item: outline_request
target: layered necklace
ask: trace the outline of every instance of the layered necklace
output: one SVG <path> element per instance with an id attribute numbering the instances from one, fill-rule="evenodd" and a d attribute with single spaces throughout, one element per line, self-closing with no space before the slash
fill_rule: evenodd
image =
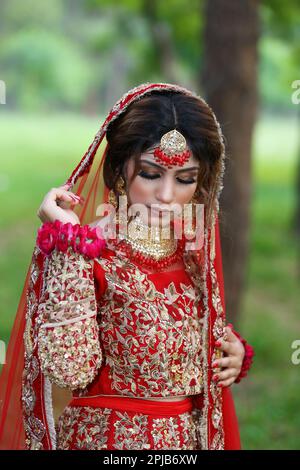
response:
<path id="1" fill-rule="evenodd" d="M 139 216 L 129 223 L 127 234 L 122 234 L 118 241 L 118 249 L 129 259 L 138 264 L 159 272 L 164 270 L 178 261 L 182 258 L 185 244 L 184 239 L 175 239 L 170 232 L 169 227 L 165 228 L 163 227 L 149 226 L 142 221 Z"/>

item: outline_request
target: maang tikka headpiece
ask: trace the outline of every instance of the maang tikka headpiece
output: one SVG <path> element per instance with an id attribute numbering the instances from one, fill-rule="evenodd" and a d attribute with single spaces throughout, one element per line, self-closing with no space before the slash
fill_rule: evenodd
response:
<path id="1" fill-rule="evenodd" d="M 175 129 L 164 134 L 161 139 L 159 147 L 155 148 L 154 153 L 154 157 L 158 163 L 162 164 L 168 168 L 171 168 L 176 165 L 183 166 L 185 162 L 190 158 L 191 153 L 189 149 L 187 149 L 186 140 L 184 136 L 178 131 Z"/>

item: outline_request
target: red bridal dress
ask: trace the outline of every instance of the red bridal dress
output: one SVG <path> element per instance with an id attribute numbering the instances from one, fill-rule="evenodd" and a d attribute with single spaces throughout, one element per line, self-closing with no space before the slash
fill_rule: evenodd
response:
<path id="1" fill-rule="evenodd" d="M 107 246 L 104 241 L 94 236 L 92 240 L 103 244 L 93 248 L 93 244 L 87 244 L 85 236 L 81 237 L 80 248 L 75 250 L 71 243 L 57 243 L 49 248 L 49 234 L 58 227 L 60 231 L 74 230 L 71 224 L 61 224 L 57 222 L 43 224 L 39 231 L 37 246 L 47 254 L 46 273 L 37 315 L 39 323 L 37 339 L 38 358 L 43 376 L 56 385 L 72 390 L 72 399 L 52 428 L 51 437 L 56 449 L 72 450 L 131 449 L 183 449 L 200 450 L 205 448 L 206 426 L 202 413 L 202 408 L 206 399 L 204 383 L 206 379 L 204 345 L 202 341 L 202 334 L 205 324 L 201 300 L 185 268 L 146 273 L 144 267 L 133 262 L 118 251 L 117 243 Z M 229 388 L 223 390 L 225 404 L 231 413 L 226 413 L 222 422 L 225 432 L 225 448 L 240 448 L 238 425 Z M 24 407 L 32 407 L 32 397 L 25 383 Z M 165 398 L 186 397 L 178 401 L 153 401 L 148 398 Z M 221 421 L 217 414 L 213 419 Z"/>

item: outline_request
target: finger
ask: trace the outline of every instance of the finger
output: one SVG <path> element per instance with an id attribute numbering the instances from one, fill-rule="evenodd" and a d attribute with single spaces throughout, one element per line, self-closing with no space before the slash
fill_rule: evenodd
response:
<path id="1" fill-rule="evenodd" d="M 215 345 L 217 346 L 215 347 L 222 348 L 220 347 L 225 344 L 228 339 L 228 333 L 225 327 L 223 330 L 223 335 L 217 339 Z"/>
<path id="2" fill-rule="evenodd" d="M 62 200 L 58 200 L 60 199 L 56 200 L 56 202 L 57 206 L 61 208 L 62 209 L 67 209 L 69 208 L 69 204 L 73 204 L 73 201 L 70 201 L 66 202 Z"/>
<path id="3" fill-rule="evenodd" d="M 217 348 L 227 353 L 228 352 L 230 347 L 230 343 L 226 341 L 225 342 L 223 338 L 219 338 L 216 342 L 215 344 Z"/>
<path id="4" fill-rule="evenodd" d="M 56 205 L 61 208 L 64 209 L 72 209 L 75 205 L 80 204 L 80 201 L 78 201 L 72 198 L 71 200 L 65 201 L 62 199 L 57 199 L 56 201 Z"/>
<path id="5" fill-rule="evenodd" d="M 216 342 L 216 347 L 220 347 L 220 349 L 226 352 L 229 352 L 230 350 L 231 344 L 236 342 L 237 340 L 237 338 L 232 331 L 230 327 L 225 327 L 223 330 L 223 336 L 219 338 Z"/>
<path id="6" fill-rule="evenodd" d="M 55 200 L 56 204 L 61 207 L 63 205 L 67 206 L 68 208 L 68 204 L 74 205 L 79 203 L 79 200 L 76 199 L 70 195 L 71 196 L 64 195 L 62 195 L 55 198 Z"/>
<path id="7" fill-rule="evenodd" d="M 64 190 L 59 189 L 55 187 L 51 193 L 51 198 L 53 198 L 55 200 L 60 199 L 58 200 L 69 201 L 80 201 L 80 197 L 76 195 L 71 192 Z"/>
<path id="8" fill-rule="evenodd" d="M 215 368 L 222 368 L 231 367 L 233 366 L 232 362 L 232 358 L 231 356 L 229 357 L 224 357 L 217 360 L 213 362 L 212 367 Z"/>
<path id="9" fill-rule="evenodd" d="M 70 188 L 72 186 L 71 183 L 67 183 L 61 186 L 59 187 L 61 188 L 65 188 L 63 189 L 67 188 Z"/>
<path id="10" fill-rule="evenodd" d="M 237 370 L 233 368 L 232 368 L 219 372 L 213 376 L 213 380 L 216 381 L 220 382 L 227 379 L 234 378 L 234 380 L 237 376 Z"/>
<path id="11" fill-rule="evenodd" d="M 68 190 L 63 190 L 64 194 L 69 195 L 67 196 L 72 196 L 77 200 L 78 200 L 83 203 L 85 200 L 85 198 L 76 194 L 75 194 L 72 192 Z"/>
<path id="12" fill-rule="evenodd" d="M 218 387 L 223 387 L 221 388 L 227 387 L 233 384 L 235 380 L 236 379 L 229 378 L 231 379 L 228 379 L 224 381 L 222 381 L 218 383 Z"/>
<path id="13" fill-rule="evenodd" d="M 235 342 L 237 339 L 236 335 L 235 335 L 232 330 L 229 326 L 225 326 L 223 330 L 223 336 L 226 341 L 231 342 Z"/>
<path id="14" fill-rule="evenodd" d="M 212 380 L 215 382 L 220 382 L 223 380 L 230 379 L 231 377 L 235 377 L 237 376 L 236 371 L 235 369 L 228 369 L 221 371 L 216 374 L 213 375 Z"/>
<path id="15" fill-rule="evenodd" d="M 65 210 L 71 209 L 72 210 L 77 205 L 82 203 L 78 200 L 77 200 L 71 196 L 71 197 L 66 199 L 66 197 L 61 198 L 57 198 L 55 202 L 57 207 L 58 207 Z"/>

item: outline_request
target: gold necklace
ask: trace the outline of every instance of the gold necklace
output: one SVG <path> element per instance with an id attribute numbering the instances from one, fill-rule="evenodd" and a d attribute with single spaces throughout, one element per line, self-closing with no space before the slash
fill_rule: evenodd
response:
<path id="1" fill-rule="evenodd" d="M 125 255 L 141 264 L 142 264 L 160 271 L 173 264 L 182 256 L 184 244 L 182 240 L 175 240 L 170 231 L 169 227 L 150 227 L 142 221 L 141 217 L 137 217 L 128 224 L 128 234 L 121 233 L 119 246 Z"/>

